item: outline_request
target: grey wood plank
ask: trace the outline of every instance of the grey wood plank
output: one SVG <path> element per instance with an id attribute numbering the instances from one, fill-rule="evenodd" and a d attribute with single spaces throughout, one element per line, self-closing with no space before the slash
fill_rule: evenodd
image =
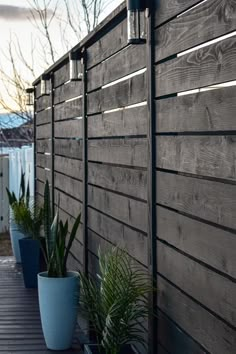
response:
<path id="1" fill-rule="evenodd" d="M 55 121 L 67 119 L 69 119 L 82 116 L 82 98 L 78 98 L 71 101 L 64 102 L 56 105 L 54 108 L 54 117 Z"/>
<path id="2" fill-rule="evenodd" d="M 83 186 L 82 182 L 65 175 L 55 172 L 54 175 L 54 182 L 55 188 L 56 188 L 64 192 L 81 201 L 83 198 Z"/>
<path id="3" fill-rule="evenodd" d="M 39 80 L 39 82 L 35 87 L 35 93 L 36 93 L 35 97 L 37 98 L 41 96 L 41 83 Z"/>
<path id="4" fill-rule="evenodd" d="M 68 212 L 61 209 L 61 207 L 57 206 L 59 213 L 60 220 L 61 220 L 65 223 L 67 220 L 68 222 L 68 230 L 70 234 L 71 232 L 75 221 L 75 217 L 72 216 L 68 214 Z M 84 224 L 80 223 L 77 233 L 76 238 L 80 243 L 81 244 L 83 244 L 83 225 Z M 76 218 L 79 214 L 79 211 L 76 216 Z"/>
<path id="5" fill-rule="evenodd" d="M 54 148 L 55 154 L 70 158 L 73 158 L 81 160 L 82 158 L 82 149 L 83 149 L 81 140 L 63 139 L 55 139 L 55 146 Z"/>
<path id="6" fill-rule="evenodd" d="M 50 123 L 51 119 L 51 108 L 49 109 L 43 110 L 37 113 L 36 118 L 36 125 L 47 124 L 45 123 Z"/>
<path id="7" fill-rule="evenodd" d="M 54 86 L 55 88 L 63 84 L 69 80 L 69 61 L 67 61 L 67 62 L 54 72 Z"/>
<path id="8" fill-rule="evenodd" d="M 36 134 L 36 138 L 39 139 L 49 139 L 51 136 L 51 124 L 49 123 L 50 124 L 46 124 L 38 126 L 37 125 Z"/>
<path id="9" fill-rule="evenodd" d="M 197 50 L 181 57 L 176 58 L 163 63 L 156 66 L 156 93 L 158 97 L 165 95 L 171 94 L 216 84 L 223 82 L 230 81 L 235 79 L 234 73 L 236 69 L 236 41 L 235 37 L 233 37 Z"/>
<path id="10" fill-rule="evenodd" d="M 47 109 L 45 108 L 49 108 L 51 105 L 51 96 L 49 95 L 44 95 L 42 96 L 38 98 L 37 97 L 36 104 L 36 110 L 37 112 Z"/>
<path id="11" fill-rule="evenodd" d="M 54 90 L 54 104 L 56 105 L 67 100 L 80 96 L 81 96 L 82 92 L 82 82 L 80 81 L 72 81 L 60 86 Z"/>
<path id="12" fill-rule="evenodd" d="M 127 109 L 122 109 L 118 111 L 110 113 L 101 114 L 88 117 L 88 137 L 91 138 L 101 137 L 120 136 L 128 136 L 145 135 L 147 132 L 147 106 L 138 107 Z"/>
<path id="13" fill-rule="evenodd" d="M 161 136 L 157 137 L 157 142 L 156 146 L 157 150 L 157 167 L 170 170 L 195 174 L 203 176 L 222 178 L 235 181 L 236 179 L 236 136 L 228 135 L 230 136 Z"/>
<path id="14" fill-rule="evenodd" d="M 156 101 L 156 107 L 157 115 L 156 126 L 157 132 L 202 132 L 206 131 L 208 132 L 236 130 L 235 113 L 236 115 L 236 87 L 227 87 L 195 94 L 191 94 L 183 96 L 173 97 Z"/>
<path id="15" fill-rule="evenodd" d="M 36 145 L 36 149 L 37 153 L 46 153 L 44 152 L 50 153 L 51 151 L 51 141 L 48 139 L 40 139 L 42 140 L 37 140 Z"/>
<path id="16" fill-rule="evenodd" d="M 140 139 L 127 139 L 117 139 L 95 140 L 90 140 L 88 143 L 88 160 L 90 161 L 108 163 L 140 167 L 147 167 L 147 158 L 148 154 L 147 149 L 147 140 L 142 138 Z"/>
<path id="17" fill-rule="evenodd" d="M 54 165 L 55 171 L 59 172 L 74 178 L 81 180 L 83 179 L 83 166 L 81 161 L 79 160 L 71 159 L 66 157 L 60 156 L 55 155 Z"/>
<path id="18" fill-rule="evenodd" d="M 147 195 L 146 187 L 147 185 L 147 176 L 146 171 L 112 166 L 93 163 L 88 163 L 88 183 L 104 188 L 109 189 L 112 191 L 121 193 L 131 197 L 139 198 L 146 201 Z"/>
<path id="19" fill-rule="evenodd" d="M 36 156 L 36 166 L 44 168 L 46 168 L 50 169 L 51 167 L 51 155 L 47 155 L 39 153 L 37 153 Z"/>
<path id="20" fill-rule="evenodd" d="M 36 167 L 36 173 L 37 179 L 42 180 L 40 181 L 45 181 L 45 183 L 47 179 L 48 180 L 50 184 L 51 182 L 51 176 L 52 178 L 51 174 L 52 174 L 50 170 L 45 170 L 45 169 L 40 167 Z"/>
<path id="21" fill-rule="evenodd" d="M 60 208 L 67 212 L 67 213 L 75 218 L 77 217 L 80 212 L 82 212 L 82 203 L 79 201 L 66 194 L 61 191 L 55 190 L 55 201 L 58 206 L 59 201 L 60 203 Z"/>
<path id="22" fill-rule="evenodd" d="M 157 237 L 189 255 L 230 276 L 236 280 L 236 246 L 235 248 L 236 241 L 235 234 L 222 230 L 218 228 L 201 222 L 162 207 L 157 207 Z"/>
<path id="23" fill-rule="evenodd" d="M 170 207 L 175 209 L 217 224 L 231 228 L 236 230 L 236 221 L 235 217 L 236 203 L 236 190 L 235 185 L 226 184 L 202 179 L 195 178 L 174 174 L 161 172 L 157 172 L 157 202 L 162 205 Z"/>
<path id="24" fill-rule="evenodd" d="M 82 119 L 72 119 L 74 120 L 59 121 L 54 123 L 54 134 L 55 138 L 82 138 Z"/>

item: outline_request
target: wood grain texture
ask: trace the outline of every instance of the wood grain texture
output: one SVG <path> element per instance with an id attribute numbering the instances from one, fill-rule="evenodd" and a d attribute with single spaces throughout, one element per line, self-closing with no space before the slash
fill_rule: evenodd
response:
<path id="1" fill-rule="evenodd" d="M 143 69 L 146 65 L 146 50 L 145 46 L 135 45 L 130 46 L 126 47 L 122 50 L 108 59 L 104 61 L 97 66 L 88 71 L 87 78 L 88 76 L 88 91 L 91 91 L 109 83 L 133 73 L 138 70 Z"/>
<path id="2" fill-rule="evenodd" d="M 88 227 L 102 237 L 110 242 L 114 245 L 118 245 L 127 249 L 128 253 L 137 260 L 143 264 L 147 266 L 147 237 L 143 233 L 136 231 L 117 221 L 90 208 L 88 210 Z"/>
<path id="3" fill-rule="evenodd" d="M 230 276 L 236 280 L 236 246 L 235 248 L 236 241 L 235 234 L 225 231 L 213 226 L 203 223 L 162 207 L 157 207 L 157 234 L 158 238 L 173 246 L 181 251 Z"/>
<path id="4" fill-rule="evenodd" d="M 157 137 L 157 142 L 156 146 L 157 150 L 157 167 L 170 170 L 195 174 L 203 176 L 222 178 L 236 181 L 236 136 L 230 135 L 228 136 L 161 136 Z"/>
<path id="5" fill-rule="evenodd" d="M 65 157 L 55 155 L 54 165 L 55 171 L 59 172 L 74 178 L 81 180 L 83 179 L 83 166 L 81 161 L 79 160 L 72 159 Z"/>
<path id="6" fill-rule="evenodd" d="M 55 138 L 82 138 L 82 119 L 72 119 L 74 120 L 59 121 L 55 122 L 54 127 L 54 134 Z"/>
<path id="7" fill-rule="evenodd" d="M 201 2 L 203 0 L 154 0 L 155 2 L 156 7 L 155 22 L 156 26 L 160 25 L 187 10 L 193 6 Z"/>
<path id="8" fill-rule="evenodd" d="M 122 109 L 118 111 L 110 113 L 101 114 L 88 117 L 88 138 L 104 137 L 127 136 L 146 135 L 147 131 L 147 106 L 141 106 L 128 109 Z"/>
<path id="9" fill-rule="evenodd" d="M 82 98 L 80 98 L 70 101 L 64 102 L 55 106 L 54 110 L 54 114 L 55 120 L 56 121 L 74 118 L 77 117 L 81 117 L 82 113 Z"/>
<path id="10" fill-rule="evenodd" d="M 36 165 L 43 168 L 47 168 L 50 169 L 51 167 L 51 157 L 50 155 L 40 154 L 42 153 L 37 153 L 36 156 Z"/>
<path id="11" fill-rule="evenodd" d="M 55 190 L 55 201 L 58 206 L 58 202 L 60 201 L 60 208 L 64 211 L 71 216 L 75 218 L 79 215 L 78 214 L 82 212 L 82 203 L 79 201 L 68 195 L 67 195 L 61 191 L 57 190 Z"/>
<path id="12" fill-rule="evenodd" d="M 51 109 L 46 109 L 48 110 L 44 110 L 37 113 L 36 118 L 36 124 L 37 126 L 43 124 L 50 123 L 51 121 Z"/>
<path id="13" fill-rule="evenodd" d="M 48 180 L 50 184 L 51 182 L 51 171 L 49 170 L 45 170 L 44 168 L 38 167 L 36 169 L 36 173 L 37 179 L 38 179 L 43 182 L 47 182 L 45 181 Z"/>
<path id="14" fill-rule="evenodd" d="M 156 93 L 158 97 L 165 95 L 171 94 L 211 85 L 217 84 L 223 82 L 230 81 L 235 79 L 234 73 L 236 69 L 236 38 L 233 37 L 197 50 L 181 57 L 176 58 L 163 63 L 156 66 Z"/>
<path id="15" fill-rule="evenodd" d="M 124 165 L 140 167 L 147 167 L 147 143 L 146 139 L 127 139 L 117 139 L 95 140 L 90 140 L 88 143 L 88 160 L 96 162 L 110 163 Z"/>
<path id="16" fill-rule="evenodd" d="M 82 82 L 80 81 L 72 81 L 60 86 L 61 87 L 56 88 L 54 92 L 54 103 L 55 105 L 65 101 L 76 97 L 81 96 L 82 92 Z"/>
<path id="17" fill-rule="evenodd" d="M 147 175 L 145 171 L 132 169 L 99 164 L 93 163 L 88 163 L 88 183 L 117 192 L 119 192 L 134 198 L 139 198 L 146 201 L 147 195 L 146 187 L 147 185 Z"/>
<path id="18" fill-rule="evenodd" d="M 123 48 L 127 45 L 127 22 L 125 18 L 111 30 L 109 31 L 91 46 L 87 50 L 88 59 L 87 60 L 87 64 L 88 68 L 89 68 L 99 63 L 117 52 Z"/>
<path id="19" fill-rule="evenodd" d="M 94 186 L 88 185 L 88 205 L 101 211 L 124 223 L 142 231 L 145 232 L 147 231 L 147 207 L 146 203 L 132 199 L 132 198 L 116 194 Z"/>
<path id="20" fill-rule="evenodd" d="M 48 139 L 40 139 L 42 140 L 37 140 L 36 147 L 36 151 L 40 153 L 46 153 L 44 152 L 50 153 L 51 151 L 51 141 Z"/>
<path id="21" fill-rule="evenodd" d="M 78 201 L 82 201 L 83 197 L 83 186 L 82 182 L 67 176 L 61 174 L 57 172 L 55 172 L 54 175 L 54 180 L 55 188 L 56 188 L 62 191 L 67 194 L 68 194 L 74 198 L 80 200 Z"/>
<path id="22" fill-rule="evenodd" d="M 118 83 L 112 86 L 107 87 L 101 90 L 96 91 L 91 93 L 87 95 L 88 101 L 88 114 L 93 114 L 98 113 L 117 108 L 122 108 L 130 105 L 135 104 L 142 102 L 146 100 L 146 77 L 145 73 L 133 77 L 124 81 Z"/>
<path id="23" fill-rule="evenodd" d="M 70 253 L 68 258 L 67 267 L 68 269 L 72 269 L 76 271 L 83 271 L 83 267 L 81 263 L 74 257 L 76 256 L 71 253 Z"/>
<path id="24" fill-rule="evenodd" d="M 236 229 L 236 220 L 235 216 L 236 204 L 236 190 L 235 185 L 230 185 L 212 181 L 189 177 L 180 175 L 161 172 L 157 172 L 157 203 L 184 212 L 229 228 Z"/>
<path id="25" fill-rule="evenodd" d="M 208 352 L 216 354 L 231 354 L 235 352 L 236 348 L 236 340 L 235 331 L 198 304 L 166 281 L 162 277 L 158 276 L 158 306 L 184 330 L 205 348 Z"/>
<path id="26" fill-rule="evenodd" d="M 36 134 L 36 139 L 47 139 L 51 138 L 51 124 L 49 123 L 50 124 L 46 124 L 38 126 L 37 125 Z"/>
<path id="27" fill-rule="evenodd" d="M 37 112 L 47 109 L 45 108 L 49 108 L 51 105 L 51 99 L 50 95 L 45 95 L 43 96 L 42 96 L 36 99 L 36 110 Z"/>
<path id="28" fill-rule="evenodd" d="M 35 98 L 37 98 L 41 96 L 41 81 L 39 81 L 37 85 L 35 87 Z"/>
<path id="29" fill-rule="evenodd" d="M 36 189 L 37 193 L 41 195 L 43 198 L 44 194 L 44 183 L 42 181 L 38 180 L 36 180 Z"/>
<path id="30" fill-rule="evenodd" d="M 77 159 L 82 160 L 82 149 L 83 149 L 81 140 L 63 139 L 55 139 L 55 154 L 63 156 L 70 158 L 74 158 Z"/>
<path id="31" fill-rule="evenodd" d="M 63 84 L 69 80 L 69 72 L 70 74 L 69 67 L 69 61 L 66 62 L 66 63 L 54 72 L 54 86 L 55 88 Z"/>
<path id="32" fill-rule="evenodd" d="M 236 328 L 236 311 L 235 307 L 236 289 L 236 283 L 220 275 L 200 264 L 158 241 L 157 244 L 157 256 L 158 262 L 157 266 L 158 272 L 189 295 L 208 308 L 232 325 Z"/>
<path id="33" fill-rule="evenodd" d="M 206 131 L 208 132 L 236 130 L 236 123 L 235 119 L 236 109 L 236 87 L 227 87 L 214 90 L 181 96 L 168 98 L 156 101 L 156 110 L 157 114 L 156 127 L 156 132 L 202 132 Z"/>
<path id="34" fill-rule="evenodd" d="M 189 11 L 158 28 L 155 33 L 156 47 L 156 53 L 155 60 L 158 61 L 170 56 L 178 53 L 228 33 L 236 29 L 236 4 L 234 0 L 209 0 L 203 3 Z"/>

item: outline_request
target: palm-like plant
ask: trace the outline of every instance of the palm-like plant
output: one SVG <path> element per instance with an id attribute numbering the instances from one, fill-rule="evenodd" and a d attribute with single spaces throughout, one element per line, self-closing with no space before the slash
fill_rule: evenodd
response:
<path id="1" fill-rule="evenodd" d="M 148 301 L 147 298 L 149 293 L 153 291 L 149 277 L 139 266 L 135 265 L 132 259 L 124 250 L 118 248 L 114 248 L 104 256 L 99 252 L 99 259 L 100 275 L 98 275 L 100 286 L 91 277 L 87 277 L 81 274 L 82 290 L 82 303 L 87 313 L 96 335 L 98 343 L 105 354 L 119 354 L 123 345 L 135 343 L 141 343 L 145 348 L 145 342 L 144 337 L 140 331 L 140 324 L 147 318 L 149 311 Z"/>
<path id="2" fill-rule="evenodd" d="M 68 219 L 64 224 L 59 218 L 59 213 L 57 210 L 55 217 L 53 218 L 51 209 L 50 198 L 50 193 L 49 184 L 46 180 L 44 195 L 44 207 L 43 212 L 44 226 L 45 246 L 44 255 L 46 263 L 47 263 L 48 277 L 67 277 L 67 270 L 66 266 L 69 253 L 73 242 L 76 236 L 77 230 L 80 224 L 81 214 L 79 214 L 73 225 L 72 230 L 70 234 L 68 242 L 66 241 L 68 234 Z"/>
<path id="3" fill-rule="evenodd" d="M 7 193 L 9 201 L 10 206 L 12 207 L 14 206 L 12 205 L 25 203 L 27 207 L 28 205 L 29 207 L 30 195 L 29 181 L 26 189 L 25 178 L 25 172 L 24 174 L 22 170 L 21 176 L 20 189 L 19 193 L 19 197 L 17 198 L 14 192 L 10 192 L 8 188 L 6 188 Z M 14 211 L 13 212 L 14 214 Z"/>

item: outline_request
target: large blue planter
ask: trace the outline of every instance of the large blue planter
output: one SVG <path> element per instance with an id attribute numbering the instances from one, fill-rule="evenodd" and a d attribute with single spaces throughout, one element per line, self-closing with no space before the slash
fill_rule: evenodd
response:
<path id="1" fill-rule="evenodd" d="M 76 326 L 77 316 L 79 289 L 79 274 L 76 272 L 68 272 L 68 276 L 65 278 L 49 278 L 46 271 L 42 273 L 38 274 L 38 283 L 39 303 L 42 326 L 44 337 L 48 349 L 55 350 L 66 350 L 71 347 Z"/>
<path id="2" fill-rule="evenodd" d="M 21 232 L 19 230 L 16 224 L 12 223 L 10 225 L 10 235 L 12 247 L 13 254 L 16 260 L 16 263 L 21 263 L 21 258 L 19 244 L 19 240 L 25 237 L 25 235 Z"/>
<path id="3" fill-rule="evenodd" d="M 30 238 L 24 238 L 19 240 L 20 251 L 21 257 L 23 274 L 24 282 L 26 288 L 37 288 L 37 276 L 40 271 L 40 243 L 38 240 L 34 240 Z"/>

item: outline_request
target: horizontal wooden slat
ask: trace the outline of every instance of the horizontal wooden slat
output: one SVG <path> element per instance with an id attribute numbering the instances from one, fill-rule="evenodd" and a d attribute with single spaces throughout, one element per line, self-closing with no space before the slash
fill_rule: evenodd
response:
<path id="1" fill-rule="evenodd" d="M 88 57 L 87 60 L 87 64 L 88 68 L 95 65 L 109 57 L 127 45 L 127 23 L 126 19 L 124 19 L 112 29 L 109 31 L 98 40 L 92 46 L 88 47 L 87 52 Z"/>
<path id="2" fill-rule="evenodd" d="M 88 76 L 88 92 L 93 90 L 123 77 L 141 69 L 146 66 L 146 53 L 145 46 L 136 45 L 132 45 L 125 48 L 107 60 L 102 62 L 102 63 L 88 71 L 87 78 Z"/>
<path id="3" fill-rule="evenodd" d="M 156 30 L 155 37 L 156 35 L 156 61 L 160 60 L 190 48 L 228 33 L 236 29 L 236 4 L 230 0 L 209 0 L 203 3 L 189 11 L 167 23 Z"/>
<path id="4" fill-rule="evenodd" d="M 55 122 L 54 127 L 54 136 L 57 138 L 82 138 L 82 119 L 73 119 L 75 120 L 71 120 L 61 121 Z"/>
<path id="5" fill-rule="evenodd" d="M 178 132 L 199 131 L 197 132 L 206 131 L 225 131 L 236 130 L 236 122 L 235 118 L 236 112 L 236 87 L 227 87 L 214 90 L 181 96 L 168 98 L 156 101 L 156 110 L 158 114 L 156 122 L 156 126 L 157 132 Z"/>
<path id="6" fill-rule="evenodd" d="M 88 163 L 88 182 L 95 185 L 131 196 L 145 200 L 146 200 L 147 196 L 146 185 L 147 187 L 147 174 L 145 171 L 132 169 L 99 164 L 93 163 Z"/>
<path id="7" fill-rule="evenodd" d="M 228 232 L 207 224 L 203 223 L 180 214 L 162 207 L 157 207 L 157 234 L 159 239 L 161 239 L 184 252 L 197 259 L 236 279 L 236 241 L 235 234 Z"/>
<path id="8" fill-rule="evenodd" d="M 72 159 L 65 157 L 55 155 L 54 166 L 55 167 L 55 171 L 60 172 L 69 176 L 72 177 L 82 180 L 83 178 L 83 166 L 82 162 L 78 160 Z"/>
<path id="9" fill-rule="evenodd" d="M 49 95 L 44 95 L 42 96 L 38 98 L 37 97 L 36 104 L 36 111 L 38 112 L 44 110 L 49 107 L 51 106 L 51 96 Z"/>
<path id="10" fill-rule="evenodd" d="M 39 82 L 35 87 L 35 98 L 37 98 L 41 96 L 41 81 L 39 81 Z"/>
<path id="11" fill-rule="evenodd" d="M 77 199 L 81 201 L 83 198 L 83 186 L 82 182 L 79 181 L 70 177 L 63 175 L 59 173 L 55 172 L 54 174 L 54 178 L 55 188 L 56 188 L 62 191 L 67 194 L 68 194 Z"/>
<path id="12" fill-rule="evenodd" d="M 107 139 L 105 140 L 90 140 L 88 143 L 88 160 L 93 161 L 100 162 L 117 164 L 133 166 L 140 167 L 147 167 L 147 143 L 146 139 Z"/>
<path id="13" fill-rule="evenodd" d="M 50 184 L 51 182 L 51 172 L 52 171 L 48 170 L 43 169 L 45 168 L 37 167 L 36 174 L 37 179 L 38 179 L 44 182 L 47 180 L 48 180 Z"/>
<path id="14" fill-rule="evenodd" d="M 67 269 L 72 270 L 79 271 L 83 271 L 82 266 L 74 256 L 70 253 L 68 257 L 67 265 Z"/>
<path id="15" fill-rule="evenodd" d="M 48 110 L 44 110 L 37 113 L 36 118 L 36 125 L 40 125 L 42 124 L 49 123 L 51 120 L 51 111 L 52 113 L 51 109 L 46 109 Z"/>
<path id="16" fill-rule="evenodd" d="M 55 89 L 54 94 L 54 104 L 58 104 L 67 100 L 80 96 L 82 93 L 82 81 L 71 81 L 73 82 L 69 82 Z"/>
<path id="17" fill-rule="evenodd" d="M 79 215 L 78 214 L 82 212 L 82 206 L 81 202 L 65 194 L 61 191 L 55 190 L 55 202 L 58 206 L 59 201 L 60 203 L 60 208 L 65 211 L 70 215 L 75 218 Z"/>
<path id="18" fill-rule="evenodd" d="M 73 243 L 71 248 L 71 252 L 76 258 L 76 260 L 77 258 L 82 265 L 83 263 L 83 258 L 84 246 L 76 239 L 78 238 L 76 238 Z"/>
<path id="19" fill-rule="evenodd" d="M 143 264 L 147 266 L 147 237 L 142 233 L 134 230 L 121 223 L 114 220 L 90 208 L 88 210 L 88 227 L 95 232 L 113 244 L 121 247 L 125 247 L 130 255 Z"/>
<path id="20" fill-rule="evenodd" d="M 145 73 L 133 77 L 124 81 L 118 83 L 112 86 L 107 87 L 101 90 L 88 94 L 88 114 L 98 113 L 117 108 L 122 108 L 129 105 L 136 104 L 142 102 L 146 100 L 146 77 Z"/>
<path id="21" fill-rule="evenodd" d="M 39 139 L 49 139 L 51 136 L 51 124 L 49 123 L 50 124 L 46 124 L 38 126 L 37 125 L 36 134 L 36 138 Z"/>
<path id="22" fill-rule="evenodd" d="M 40 139 L 42 140 L 38 140 L 36 144 L 36 151 L 42 153 L 46 153 L 44 152 L 50 153 L 51 151 L 51 140 L 47 139 Z"/>
<path id="23" fill-rule="evenodd" d="M 81 140 L 63 139 L 55 139 L 55 154 L 64 156 L 70 158 L 82 159 L 82 149 L 83 149 Z"/>
<path id="24" fill-rule="evenodd" d="M 236 220 L 235 216 L 236 204 L 236 190 L 235 185 L 230 185 L 217 182 L 168 173 L 161 172 L 157 172 L 157 202 L 162 205 L 176 209 L 215 223 L 224 226 L 234 229 L 236 229 Z"/>
<path id="25" fill-rule="evenodd" d="M 159 297 L 158 295 L 158 305 L 166 314 L 186 332 L 202 345 L 206 349 L 208 353 L 221 354 L 233 354 L 236 350 L 236 341 L 235 330 L 228 326 L 194 301 L 189 298 L 184 294 L 159 276 L 157 280 Z"/>
<path id="26" fill-rule="evenodd" d="M 38 180 L 36 182 L 36 189 L 37 193 L 39 193 L 42 197 L 44 194 L 44 183 Z"/>
<path id="27" fill-rule="evenodd" d="M 69 61 L 67 61 L 64 65 L 54 72 L 54 87 L 60 86 L 61 85 L 69 80 Z"/>
<path id="28" fill-rule="evenodd" d="M 227 179 L 232 180 L 236 180 L 236 136 L 228 135 L 230 136 L 157 136 L 157 167 L 182 172 L 197 174 L 203 176 L 207 176 Z"/>
<path id="29" fill-rule="evenodd" d="M 48 155 L 37 153 L 36 156 L 36 165 L 41 167 L 44 168 L 49 168 L 50 170 L 51 166 L 51 157 L 52 156 Z"/>
<path id="30" fill-rule="evenodd" d="M 147 132 L 147 105 L 143 106 L 137 107 L 130 109 L 123 109 L 115 112 L 102 114 L 97 115 L 88 117 L 88 137 L 92 138 L 99 137 L 120 136 L 145 135 Z"/>
<path id="31" fill-rule="evenodd" d="M 65 211 L 61 209 L 58 205 L 54 205 L 58 208 L 59 214 L 59 218 L 65 223 L 67 220 L 68 222 L 68 232 L 71 233 L 75 220 L 75 218 L 70 215 Z M 77 231 L 76 238 L 82 245 L 83 243 L 83 225 L 80 223 L 79 227 Z M 69 235 L 68 234 L 67 241 L 68 242 Z M 79 215 L 79 211 L 78 213 L 77 217 Z"/>
<path id="32" fill-rule="evenodd" d="M 156 67 L 156 92 L 157 96 L 161 96 L 211 85 L 217 84 L 222 82 L 234 80 L 236 78 L 233 74 L 236 70 L 236 38 L 233 37 L 197 50 L 181 57 L 176 58 L 158 65 Z"/>
<path id="33" fill-rule="evenodd" d="M 147 209 L 146 203 L 132 199 L 128 197 L 116 194 L 94 186 L 88 185 L 88 205 L 101 211 L 119 220 L 124 223 L 142 231 L 147 232 Z"/>
<path id="34" fill-rule="evenodd" d="M 76 117 L 80 117 L 82 114 L 82 98 L 79 98 L 77 99 L 59 104 L 54 107 L 54 117 L 55 121 L 73 118 Z"/>

